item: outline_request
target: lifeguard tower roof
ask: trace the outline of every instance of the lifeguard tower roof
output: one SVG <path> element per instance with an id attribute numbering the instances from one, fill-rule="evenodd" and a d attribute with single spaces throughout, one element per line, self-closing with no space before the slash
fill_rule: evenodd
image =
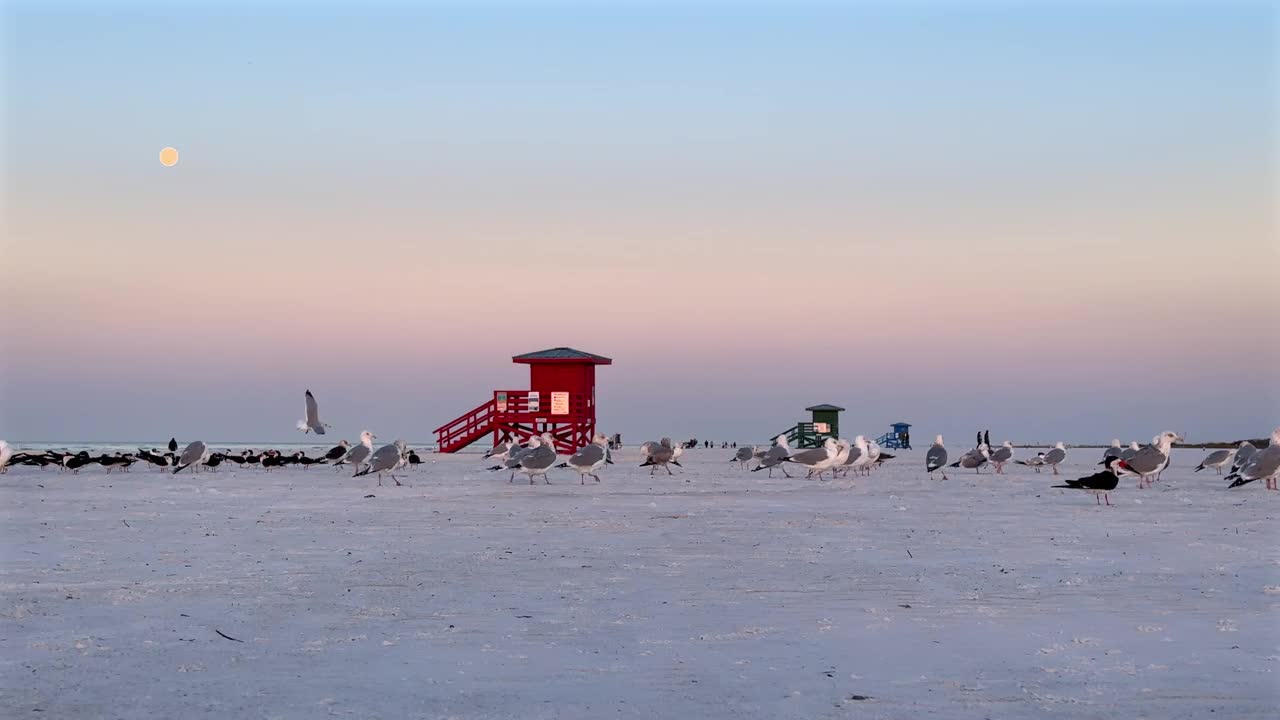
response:
<path id="1" fill-rule="evenodd" d="M 612 365 L 612 359 L 567 347 L 558 347 L 535 352 L 518 355 L 512 357 L 513 362 L 530 364 L 537 363 L 587 363 L 595 365 Z"/>
<path id="2" fill-rule="evenodd" d="M 842 412 L 847 409 L 830 404 L 820 404 L 805 408 L 806 411 L 813 412 L 821 412 L 825 411 L 830 412 Z"/>

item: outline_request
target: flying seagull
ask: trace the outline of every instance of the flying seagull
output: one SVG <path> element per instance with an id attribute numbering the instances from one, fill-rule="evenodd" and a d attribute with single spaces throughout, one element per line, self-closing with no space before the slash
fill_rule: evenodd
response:
<path id="1" fill-rule="evenodd" d="M 297 422 L 297 429 L 303 432 L 314 432 L 318 435 L 324 435 L 329 425 L 320 421 L 317 402 L 309 389 L 305 391 L 305 418 Z"/>

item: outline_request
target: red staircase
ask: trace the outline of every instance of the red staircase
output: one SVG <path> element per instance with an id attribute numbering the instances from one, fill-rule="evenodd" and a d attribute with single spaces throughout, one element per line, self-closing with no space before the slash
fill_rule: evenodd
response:
<path id="1" fill-rule="evenodd" d="M 496 404 L 493 399 L 486 403 L 442 426 L 434 430 L 438 437 L 437 452 L 452 453 L 462 449 L 494 431 L 494 422 L 496 414 Z"/>
<path id="2" fill-rule="evenodd" d="M 494 446 L 507 439 L 523 442 L 548 431 L 554 437 L 557 451 L 563 453 L 571 453 L 589 443 L 595 428 L 594 408 L 589 398 L 579 393 L 567 393 L 565 406 L 556 407 L 550 397 L 523 390 L 495 391 L 493 399 L 446 424 L 434 429 L 437 436 L 437 453 L 454 453 L 492 433 Z"/>

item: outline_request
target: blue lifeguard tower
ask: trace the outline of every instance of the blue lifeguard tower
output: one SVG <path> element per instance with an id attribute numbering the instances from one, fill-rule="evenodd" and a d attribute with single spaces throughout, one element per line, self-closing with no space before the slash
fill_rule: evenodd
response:
<path id="1" fill-rule="evenodd" d="M 911 449 L 909 432 L 910 424 L 903 422 L 898 422 L 891 425 L 892 430 L 879 438 L 875 441 L 883 448 L 906 449 Z"/>

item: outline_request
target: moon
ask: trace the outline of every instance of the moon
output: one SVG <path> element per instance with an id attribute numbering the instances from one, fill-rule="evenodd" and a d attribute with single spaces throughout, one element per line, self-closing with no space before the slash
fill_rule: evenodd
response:
<path id="1" fill-rule="evenodd" d="M 176 148 L 170 147 L 165 147 L 160 151 L 159 156 L 160 163 L 166 167 L 171 167 L 177 164 L 179 159 L 179 154 Z"/>

